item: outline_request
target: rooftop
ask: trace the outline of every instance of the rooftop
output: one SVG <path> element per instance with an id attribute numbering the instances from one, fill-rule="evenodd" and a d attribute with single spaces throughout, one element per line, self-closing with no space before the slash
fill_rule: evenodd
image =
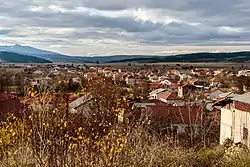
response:
<path id="1" fill-rule="evenodd" d="M 237 96 L 231 99 L 234 101 L 236 101 L 244 103 L 250 104 L 250 92 L 240 95 Z"/>

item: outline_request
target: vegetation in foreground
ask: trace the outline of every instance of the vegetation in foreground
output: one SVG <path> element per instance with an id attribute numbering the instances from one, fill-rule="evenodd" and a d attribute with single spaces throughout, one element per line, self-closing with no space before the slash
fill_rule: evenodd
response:
<path id="1" fill-rule="evenodd" d="M 245 148 L 228 143 L 223 146 L 205 146 L 201 147 L 196 141 L 191 143 L 197 143 L 191 147 L 186 147 L 178 143 L 180 139 L 170 136 L 160 135 L 155 132 L 145 119 L 139 119 L 128 122 L 118 120 L 129 108 L 130 102 L 134 100 L 136 95 L 132 91 L 124 90 L 117 84 L 109 80 L 100 79 L 91 82 L 88 86 L 75 95 L 77 96 L 86 92 L 91 92 L 92 100 L 89 105 L 90 111 L 88 115 L 80 114 L 71 114 L 67 108 L 67 104 L 63 95 L 52 98 L 50 98 L 51 91 L 44 91 L 42 97 L 39 98 L 20 115 L 10 114 L 7 120 L 1 120 L 0 133 L 0 166 L 7 167 L 31 167 L 35 166 L 44 167 L 54 167 L 58 166 L 73 167 L 79 166 L 100 167 L 144 167 L 148 166 L 155 167 L 183 167 L 187 166 L 190 167 L 217 166 L 222 167 L 230 166 L 241 167 L 250 166 L 250 152 Z"/>

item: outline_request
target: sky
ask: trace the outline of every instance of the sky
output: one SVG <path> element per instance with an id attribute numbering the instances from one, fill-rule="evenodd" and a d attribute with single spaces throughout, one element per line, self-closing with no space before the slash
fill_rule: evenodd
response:
<path id="1" fill-rule="evenodd" d="M 20 44 L 26 45 L 70 55 L 84 56 L 87 55 L 110 55 L 123 54 L 166 55 L 195 52 L 225 52 L 250 50 L 250 0 L 0 0 L 0 45 Z"/>

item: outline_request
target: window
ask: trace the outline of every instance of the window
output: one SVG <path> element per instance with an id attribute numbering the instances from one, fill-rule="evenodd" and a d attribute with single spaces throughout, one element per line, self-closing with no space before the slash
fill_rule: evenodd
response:
<path id="1" fill-rule="evenodd" d="M 246 142 L 248 139 L 248 128 L 244 127 L 243 130 L 243 140 Z"/>

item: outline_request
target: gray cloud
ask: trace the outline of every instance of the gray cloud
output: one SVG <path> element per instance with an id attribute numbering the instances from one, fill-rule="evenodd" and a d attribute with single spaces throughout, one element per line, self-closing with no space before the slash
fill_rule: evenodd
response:
<path id="1" fill-rule="evenodd" d="M 246 0 L 176 0 L 172 1 L 160 0 L 105 0 L 105 2 L 100 0 L 59 0 L 52 1 L 46 0 L 10 0 L 3 2 L 0 6 L 0 34 L 2 38 L 0 42 L 9 42 L 9 43 L 22 41 L 26 44 L 35 44 L 47 47 L 57 44 L 59 49 L 61 47 L 68 48 L 78 46 L 88 43 L 95 44 L 97 40 L 102 41 L 115 41 L 123 43 L 129 43 L 134 42 L 143 47 L 150 46 L 170 46 L 174 45 L 211 46 L 247 45 L 250 40 L 250 1 Z M 88 53 L 85 49 L 82 53 Z"/>
<path id="2" fill-rule="evenodd" d="M 0 35 L 7 35 L 13 30 L 8 29 L 0 29 Z"/>

